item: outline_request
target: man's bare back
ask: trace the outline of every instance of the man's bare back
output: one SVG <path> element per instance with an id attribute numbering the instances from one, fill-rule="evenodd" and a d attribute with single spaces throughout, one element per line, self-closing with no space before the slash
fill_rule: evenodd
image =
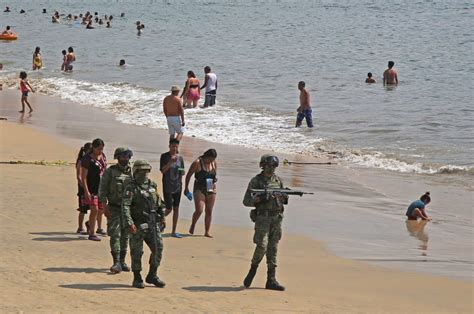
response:
<path id="1" fill-rule="evenodd" d="M 183 116 L 184 113 L 182 105 L 181 100 L 178 96 L 173 95 L 169 95 L 164 98 L 163 103 L 163 110 L 166 117 L 171 116 Z"/>
<path id="2" fill-rule="evenodd" d="M 299 110 L 304 110 L 309 109 L 311 108 L 310 99 L 310 94 L 305 88 L 301 88 L 303 89 L 300 89 L 300 105 Z"/>
<path id="3" fill-rule="evenodd" d="M 398 78 L 397 73 L 395 69 L 393 69 L 394 63 L 393 61 L 389 61 L 388 65 L 388 69 L 384 71 L 383 78 L 383 82 L 384 86 L 386 84 L 394 85 L 392 84 L 398 84 Z"/>

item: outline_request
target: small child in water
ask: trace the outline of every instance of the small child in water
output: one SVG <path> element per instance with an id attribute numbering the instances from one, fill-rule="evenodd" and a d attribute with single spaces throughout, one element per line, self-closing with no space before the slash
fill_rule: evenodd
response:
<path id="1" fill-rule="evenodd" d="M 27 73 L 23 71 L 21 72 L 20 73 L 20 89 L 22 96 L 21 98 L 22 110 L 18 112 L 23 113 L 25 110 L 25 103 L 27 104 L 29 108 L 29 112 L 32 112 L 33 110 L 30 104 L 27 99 L 29 91 L 34 92 L 34 90 L 31 86 L 27 80 Z"/>
<path id="2" fill-rule="evenodd" d="M 125 60 L 123 59 L 122 58 L 119 62 L 119 66 L 122 67 L 126 66 Z"/>
<path id="3" fill-rule="evenodd" d="M 372 78 L 372 74 L 370 71 L 367 75 L 367 77 L 365 81 L 367 83 L 376 83 L 375 79 Z"/>
<path id="4" fill-rule="evenodd" d="M 62 50 L 63 60 L 61 67 L 61 71 L 66 71 L 67 57 L 67 52 L 66 50 Z"/>
<path id="5" fill-rule="evenodd" d="M 408 218 L 408 220 L 417 220 L 419 217 L 420 219 L 430 221 L 431 219 L 427 214 L 425 208 L 430 202 L 431 200 L 430 196 L 430 192 L 427 192 L 421 196 L 420 199 L 415 201 L 410 204 L 407 210 L 406 215 Z"/>

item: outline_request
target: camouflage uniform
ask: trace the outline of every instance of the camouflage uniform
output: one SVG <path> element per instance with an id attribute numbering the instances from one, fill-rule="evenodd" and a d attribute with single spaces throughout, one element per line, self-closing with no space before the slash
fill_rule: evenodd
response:
<path id="1" fill-rule="evenodd" d="M 277 266 L 277 259 L 278 244 L 282 236 L 283 204 L 287 203 L 287 197 L 277 198 L 271 196 L 257 203 L 251 194 L 250 189 L 283 188 L 282 180 L 274 173 L 270 176 L 265 176 L 263 172 L 250 179 L 243 201 L 243 204 L 248 207 L 255 207 L 253 218 L 255 223 L 253 241 L 256 245 L 251 264 L 251 269 L 244 283 L 245 287 L 249 287 L 259 265 L 265 255 L 266 255 L 267 266 L 268 270 L 267 275 L 267 283 L 266 288 L 277 290 L 285 289 L 277 283 L 275 277 L 275 269 Z M 265 158 L 274 157 L 270 155 L 264 155 L 261 160 L 261 167 Z"/>
<path id="2" fill-rule="evenodd" d="M 281 238 L 282 232 L 283 206 L 275 198 L 256 204 L 251 196 L 250 189 L 279 188 L 284 187 L 281 180 L 277 175 L 267 178 L 263 174 L 259 174 L 250 180 L 243 202 L 245 206 L 256 207 L 255 231 L 253 241 L 256 245 L 255 251 L 252 260 L 252 265 L 258 265 L 266 254 L 267 264 L 269 268 L 278 266 L 276 260 L 278 243 Z"/>
<path id="3" fill-rule="evenodd" d="M 131 169 L 129 165 L 124 167 L 118 164 L 116 164 L 107 169 L 101 179 L 99 190 L 99 200 L 104 204 L 106 204 L 111 216 L 107 220 L 107 232 L 110 237 L 110 245 L 111 251 L 114 261 L 114 265 L 111 269 L 112 272 L 129 271 L 129 269 L 125 262 L 125 257 L 127 252 L 128 240 L 128 231 L 121 221 L 122 217 L 121 211 L 122 197 L 124 188 L 131 179 Z M 118 266 L 117 264 L 117 260 L 119 260 Z"/>
<path id="4" fill-rule="evenodd" d="M 122 211 L 124 227 L 129 228 L 134 224 L 137 229 L 136 233 L 130 235 L 130 246 L 132 261 L 132 268 L 135 278 L 139 276 L 139 281 L 141 281 L 140 273 L 142 269 L 141 259 L 143 254 L 143 241 L 147 244 L 151 251 L 151 255 L 149 260 L 150 270 L 146 281 L 154 284 L 158 286 L 164 286 L 164 282 L 162 285 L 155 284 L 154 279 L 159 279 L 156 275 L 157 268 L 159 267 L 161 261 L 163 248 L 163 242 L 159 226 L 164 220 L 164 210 L 165 206 L 157 191 L 157 184 L 151 180 L 147 179 L 144 183 L 140 184 L 133 180 L 127 186 L 124 192 L 122 206 Z M 153 244 L 152 233 L 149 229 L 142 229 L 140 226 L 148 223 L 148 218 L 143 212 L 150 213 L 150 207 L 145 198 L 152 201 L 155 204 L 157 213 L 157 228 L 156 248 Z M 134 287 L 136 281 L 134 278 Z M 143 285 L 138 288 L 143 288 Z M 136 161 L 135 163 L 142 161 Z"/>

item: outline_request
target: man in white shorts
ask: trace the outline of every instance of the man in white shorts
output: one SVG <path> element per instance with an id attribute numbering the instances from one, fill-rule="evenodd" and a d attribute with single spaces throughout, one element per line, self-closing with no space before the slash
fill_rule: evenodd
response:
<path id="1" fill-rule="evenodd" d="M 184 113 L 183 104 L 182 106 L 181 98 L 178 96 L 180 89 L 179 87 L 175 85 L 171 87 L 171 95 L 166 96 L 163 101 L 163 112 L 167 118 L 167 122 L 170 136 L 170 140 L 171 139 L 175 138 L 180 141 L 182 139 L 184 126 L 185 126 Z"/>

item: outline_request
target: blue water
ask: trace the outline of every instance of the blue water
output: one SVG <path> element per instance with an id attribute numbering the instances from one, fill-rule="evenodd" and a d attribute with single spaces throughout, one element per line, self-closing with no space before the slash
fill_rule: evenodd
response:
<path id="1" fill-rule="evenodd" d="M 468 1 L 271 1 L 175 1 L 31 1 L 17 0 L 13 2 L 0 1 L 0 7 L 11 6 L 13 13 L 0 13 L 0 25 L 11 25 L 21 38 L 14 42 L 0 42 L 0 61 L 6 66 L 0 77 L 8 87 L 13 85 L 20 69 L 29 69 L 34 48 L 40 45 L 46 67 L 42 71 L 29 74 L 31 83 L 42 92 L 112 111 L 123 122 L 165 128 L 160 101 L 173 84 L 183 85 L 187 70 L 194 70 L 202 80 L 204 65 L 210 65 L 219 78 L 218 107 L 210 110 L 191 110 L 186 112 L 189 121 L 187 134 L 219 142 L 337 158 L 354 165 L 404 172 L 472 174 L 474 145 L 474 107 L 472 103 L 473 47 L 473 3 Z M 64 20 L 59 24 L 51 24 L 51 13 L 56 9 L 65 14 L 78 14 L 88 11 L 115 16 L 110 30 L 97 24 L 93 31 Z M 297 83 L 305 80 L 311 94 L 316 128 L 293 129 L 298 99 Z M 381 83 L 381 76 L 389 59 L 394 61 L 401 82 L 395 89 L 385 89 Z M 61 50 L 73 45 L 77 55 L 74 73 L 66 76 L 60 72 Z M 134 24 L 138 20 L 145 24 L 144 34 L 137 36 Z M 370 70 L 378 84 L 367 85 L 363 82 Z M 117 68 L 118 61 L 124 57 L 129 65 L 126 69 Z M 18 14 L 22 7 L 28 14 Z M 44 7 L 50 13 L 41 14 Z M 126 18 L 118 17 L 123 11 Z"/>

